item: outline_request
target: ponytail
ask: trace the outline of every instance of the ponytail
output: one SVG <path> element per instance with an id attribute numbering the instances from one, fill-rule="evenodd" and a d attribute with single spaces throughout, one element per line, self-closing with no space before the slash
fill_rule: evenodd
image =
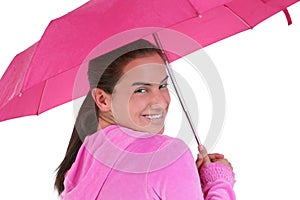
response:
<path id="1" fill-rule="evenodd" d="M 54 185 L 60 195 L 64 190 L 64 181 L 66 172 L 70 169 L 72 165 L 75 161 L 77 154 L 86 136 L 92 134 L 96 132 L 98 127 L 98 110 L 90 92 L 89 92 L 84 101 L 79 111 L 73 130 L 69 143 L 65 156 L 63 160 L 57 169 L 55 184 Z"/>

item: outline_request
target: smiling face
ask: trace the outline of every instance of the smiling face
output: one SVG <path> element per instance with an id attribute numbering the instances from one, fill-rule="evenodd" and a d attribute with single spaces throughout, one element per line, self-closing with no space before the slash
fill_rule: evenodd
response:
<path id="1" fill-rule="evenodd" d="M 164 129 L 164 123 L 170 101 L 170 97 L 167 85 L 168 77 L 166 72 L 166 68 L 162 59 L 158 54 L 152 54 L 145 57 L 135 59 L 128 63 L 123 69 L 123 75 L 115 86 L 112 96 L 112 114 L 117 124 L 138 131 L 154 133 L 162 133 Z"/>

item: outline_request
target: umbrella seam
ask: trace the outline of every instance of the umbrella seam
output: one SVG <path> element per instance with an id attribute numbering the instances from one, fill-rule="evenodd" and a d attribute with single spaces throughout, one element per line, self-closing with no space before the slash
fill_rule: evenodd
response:
<path id="1" fill-rule="evenodd" d="M 43 99 L 45 91 L 45 89 L 47 85 L 48 80 L 46 80 L 44 85 L 43 89 L 39 103 L 38 110 L 37 109 L 37 114 L 38 116 L 41 112 L 40 111 L 42 104 Z"/>
<path id="2" fill-rule="evenodd" d="M 250 29 L 254 29 L 252 28 L 254 27 L 250 26 L 250 24 L 249 24 L 240 16 L 231 9 L 231 8 L 224 4 L 225 9 L 226 8 L 238 19 Z"/>
<path id="3" fill-rule="evenodd" d="M 40 42 L 42 38 L 37 42 L 37 45 L 35 49 L 33 54 L 32 55 L 29 64 L 28 62 L 28 66 L 29 70 L 27 71 L 26 72 L 23 80 L 21 90 L 20 88 L 20 93 L 23 93 L 24 92 L 23 88 L 24 90 L 24 82 L 26 85 L 28 78 L 28 73 L 29 75 L 32 69 L 31 64 L 33 60 L 35 57 L 37 51 L 40 45 Z M 43 33 L 42 37 L 44 35 Z"/>
<path id="4" fill-rule="evenodd" d="M 195 11 L 198 16 L 202 14 L 201 13 L 200 14 L 194 5 L 190 0 L 188 0 L 188 1 L 191 6 Z"/>

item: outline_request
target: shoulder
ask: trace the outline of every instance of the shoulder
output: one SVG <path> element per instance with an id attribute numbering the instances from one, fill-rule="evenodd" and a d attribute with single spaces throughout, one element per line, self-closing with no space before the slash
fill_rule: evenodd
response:
<path id="1" fill-rule="evenodd" d="M 181 165 L 184 165 L 189 164 L 194 165 L 194 160 L 191 152 L 189 148 L 186 144 L 185 142 L 178 138 L 174 138 L 169 136 L 163 135 L 157 135 L 155 136 L 149 140 L 148 144 L 151 144 L 146 148 L 148 152 L 152 152 L 151 165 L 151 171 L 158 171 L 166 169 L 169 171 L 171 169 L 180 168 Z"/>
<path id="2" fill-rule="evenodd" d="M 113 144 L 121 148 L 131 152 L 141 153 L 154 152 L 152 151 L 164 150 L 168 149 L 172 147 L 180 147 L 180 149 L 187 149 L 187 145 L 180 139 L 161 134 L 157 134 L 135 131 L 130 129 L 115 125 L 106 128 L 100 132 L 104 133 L 99 135 L 104 135 L 105 139 L 109 141 Z"/>
<path id="3" fill-rule="evenodd" d="M 166 135 L 158 134 L 150 134 L 145 137 L 139 137 L 132 141 L 131 145 L 129 146 L 128 146 L 127 150 L 142 153 L 155 152 L 155 156 L 157 157 L 162 156 L 175 157 L 177 158 L 185 152 L 189 150 L 188 146 L 180 139 L 171 137 Z"/>
<path id="4" fill-rule="evenodd" d="M 122 156 L 119 158 L 122 164 L 122 168 L 124 165 L 135 168 L 136 172 L 151 172 L 159 170 L 175 163 L 186 163 L 186 160 L 194 164 L 193 158 L 188 146 L 180 139 L 171 137 L 166 135 L 158 134 L 152 134 L 141 132 L 139 132 L 117 126 L 114 126 L 105 132 L 106 138 L 110 142 L 107 142 L 115 148 L 110 148 L 109 152 L 114 152 L 110 149 L 115 149 L 120 153 L 117 154 Z M 139 166 L 139 170 L 134 167 Z M 128 165 L 129 162 L 132 165 Z"/>
<path id="5" fill-rule="evenodd" d="M 181 140 L 177 138 L 172 138 L 171 140 L 167 140 L 163 148 L 159 149 L 158 153 L 154 156 L 151 165 L 152 172 L 151 170 L 148 176 L 148 190 L 150 194 L 154 196 L 158 196 L 162 199 L 198 199 L 202 196 L 199 176 L 194 159 L 190 150 L 188 146 Z"/>

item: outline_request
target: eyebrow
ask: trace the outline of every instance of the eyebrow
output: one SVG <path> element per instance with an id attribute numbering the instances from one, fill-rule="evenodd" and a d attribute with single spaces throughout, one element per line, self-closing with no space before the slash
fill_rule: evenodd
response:
<path id="1" fill-rule="evenodd" d="M 142 85 L 151 86 L 151 83 L 141 82 L 136 82 L 131 85 L 132 86 L 137 86 Z M 162 83 L 167 80 L 169 76 L 168 75 L 159 83 Z"/>

